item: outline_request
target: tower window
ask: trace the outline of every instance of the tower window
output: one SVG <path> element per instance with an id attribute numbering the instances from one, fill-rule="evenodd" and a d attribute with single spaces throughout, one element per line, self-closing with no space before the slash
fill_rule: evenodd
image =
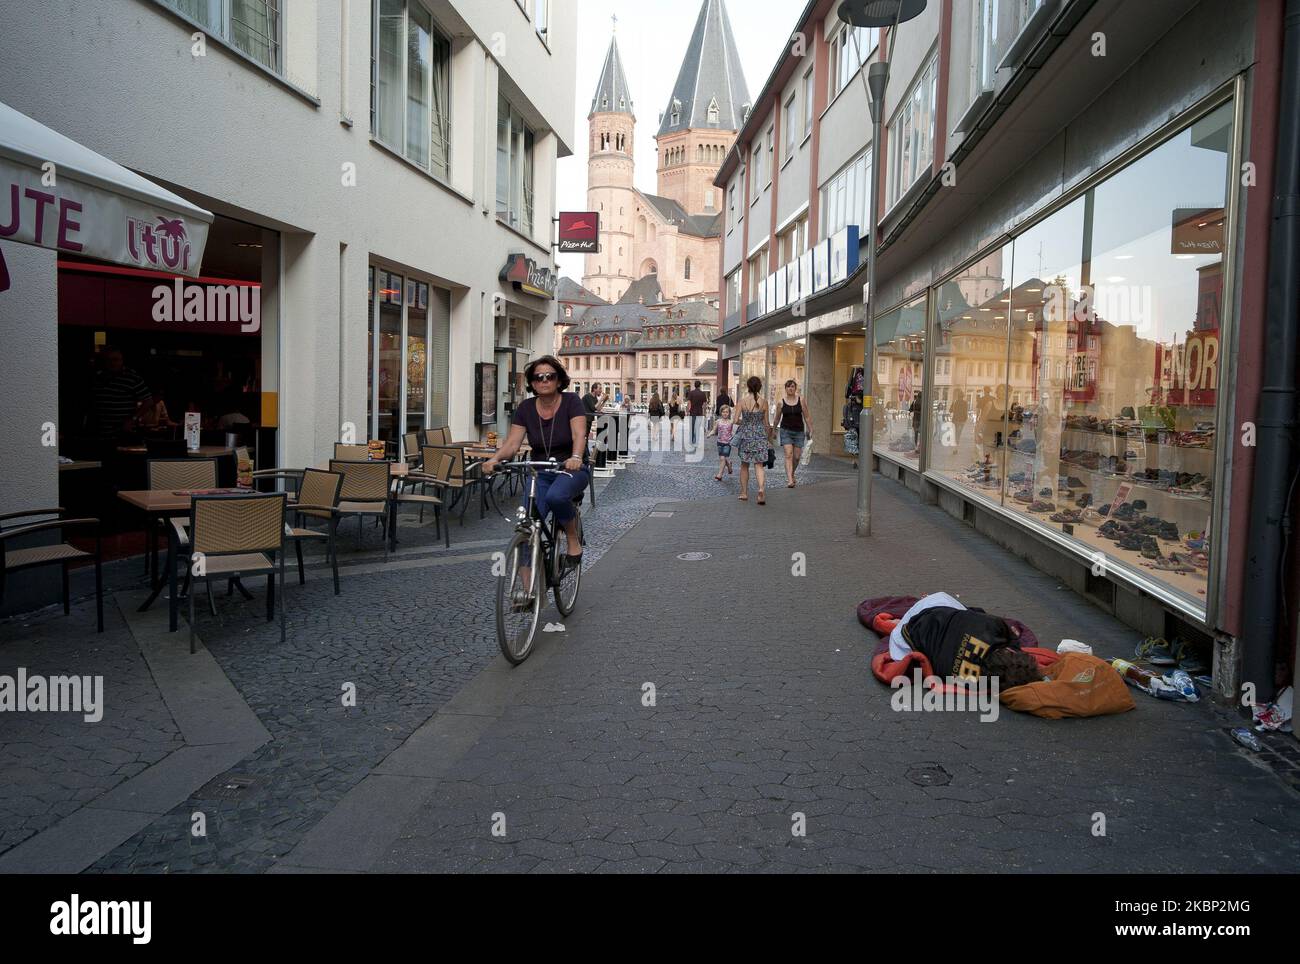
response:
<path id="1" fill-rule="evenodd" d="M 716 99 L 711 99 L 710 103 L 707 110 L 707 123 L 712 126 L 717 126 L 719 122 L 719 108 Z"/>
<path id="2" fill-rule="evenodd" d="M 692 269 L 691 259 L 687 257 L 684 263 L 684 277 L 687 281 L 691 279 L 691 267 Z"/>

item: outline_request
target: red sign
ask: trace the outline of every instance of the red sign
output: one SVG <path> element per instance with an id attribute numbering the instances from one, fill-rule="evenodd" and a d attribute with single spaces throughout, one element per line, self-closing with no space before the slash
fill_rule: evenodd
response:
<path id="1" fill-rule="evenodd" d="M 558 216 L 559 224 L 559 240 L 558 251 L 566 253 L 594 253 L 598 251 L 599 212 L 560 212 Z"/>

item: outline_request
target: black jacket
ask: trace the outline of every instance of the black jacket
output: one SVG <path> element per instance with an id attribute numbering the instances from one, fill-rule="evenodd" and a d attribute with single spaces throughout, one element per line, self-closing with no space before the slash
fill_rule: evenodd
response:
<path id="1" fill-rule="evenodd" d="M 927 657 L 935 674 L 942 677 L 977 678 L 982 674 L 985 661 L 992 650 L 1004 646 L 1019 647 L 1018 639 L 1012 635 L 1010 627 L 1004 620 L 975 609 L 962 610 L 950 607 L 933 607 L 915 616 L 902 629 L 903 636 L 910 646 Z"/>

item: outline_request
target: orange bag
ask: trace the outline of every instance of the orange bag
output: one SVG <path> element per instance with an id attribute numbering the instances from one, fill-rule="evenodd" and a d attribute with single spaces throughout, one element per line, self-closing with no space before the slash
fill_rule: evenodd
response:
<path id="1" fill-rule="evenodd" d="M 1135 704 L 1128 687 L 1120 675 L 1105 661 L 1088 654 L 1067 652 L 1056 662 L 1045 669 L 1046 680 L 1011 688 L 1000 693 L 1000 702 L 1012 709 L 1051 719 L 1097 716 L 1120 713 L 1133 709 Z"/>

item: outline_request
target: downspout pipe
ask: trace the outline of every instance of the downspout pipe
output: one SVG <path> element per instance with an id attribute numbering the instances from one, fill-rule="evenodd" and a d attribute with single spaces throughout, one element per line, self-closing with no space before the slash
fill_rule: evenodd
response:
<path id="1" fill-rule="evenodd" d="M 1279 637 L 1286 627 L 1281 617 L 1283 575 L 1280 571 L 1289 509 L 1288 494 L 1295 471 L 1297 420 L 1296 366 L 1300 350 L 1300 0 L 1287 0 L 1282 27 L 1282 74 L 1279 96 L 1278 136 L 1268 258 L 1263 377 L 1256 424 L 1256 449 L 1245 572 L 1242 680 L 1254 684 L 1257 704 L 1271 702 L 1275 696 L 1274 679 Z M 1238 444 L 1236 438 L 1224 440 L 1224 444 Z"/>

